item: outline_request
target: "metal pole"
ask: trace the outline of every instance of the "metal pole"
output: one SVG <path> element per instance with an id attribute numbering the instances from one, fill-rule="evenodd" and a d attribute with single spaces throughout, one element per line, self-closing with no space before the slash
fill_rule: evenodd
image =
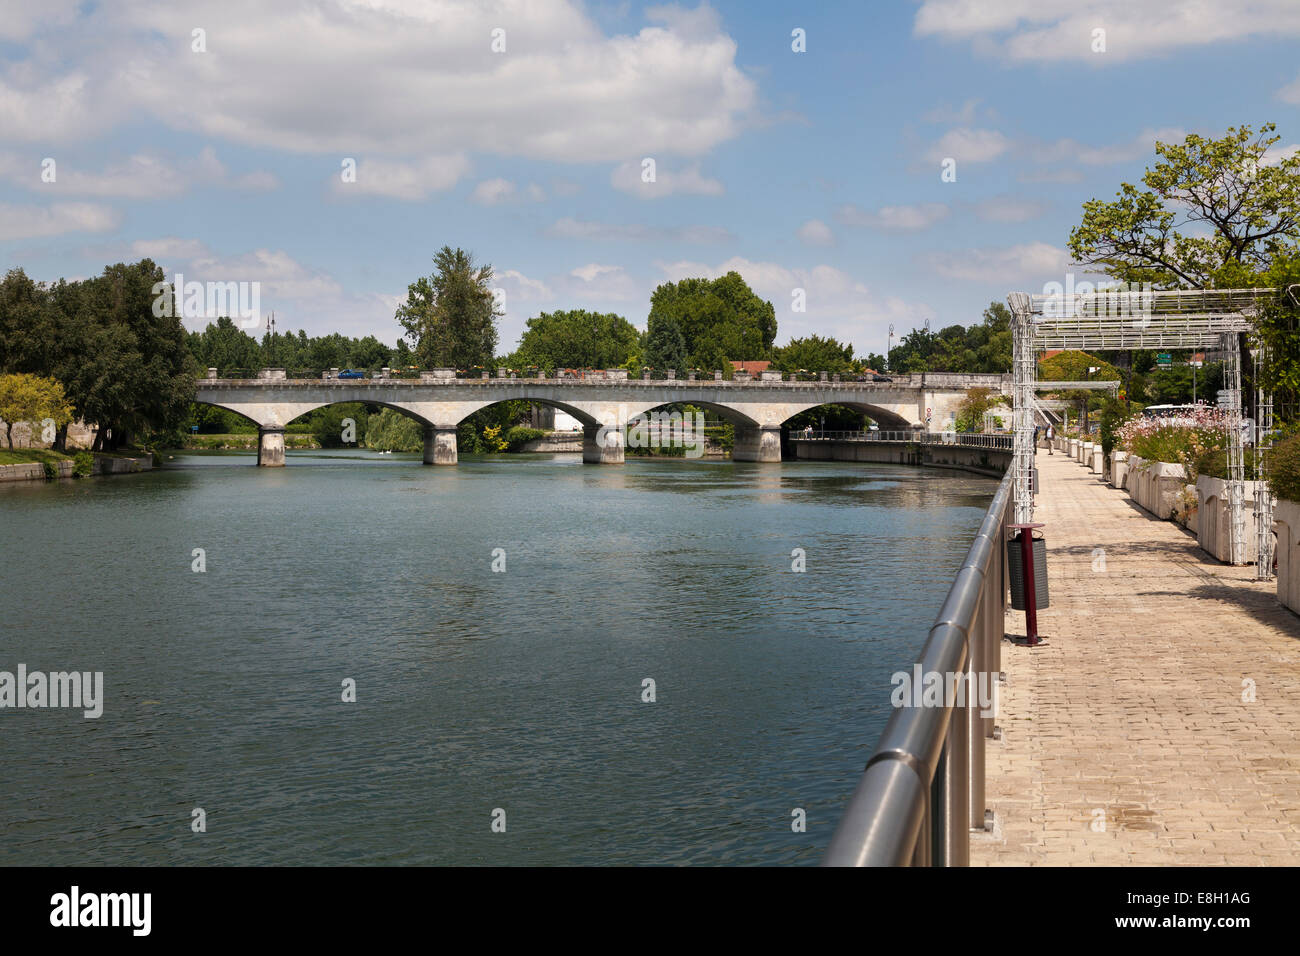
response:
<path id="1" fill-rule="evenodd" d="M 969 786 L 967 740 L 968 707 L 953 707 L 946 741 L 935 779 L 936 793 L 934 803 L 936 814 L 934 866 L 969 866 Z"/>
<path id="2" fill-rule="evenodd" d="M 970 654 L 967 670 L 968 680 L 965 704 L 968 792 L 967 825 L 970 829 L 983 829 L 986 791 L 985 742 L 984 719 L 981 715 L 981 690 L 992 687 L 996 678 L 991 678 L 988 664 L 987 609 L 991 602 L 991 587 L 994 558 L 991 553 L 985 577 L 979 608 L 973 620 L 968 639 Z M 992 553 L 997 551 L 996 542 Z"/>

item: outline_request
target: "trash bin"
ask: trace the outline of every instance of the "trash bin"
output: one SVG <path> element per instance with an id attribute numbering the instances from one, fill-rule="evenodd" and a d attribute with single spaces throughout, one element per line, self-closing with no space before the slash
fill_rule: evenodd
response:
<path id="1" fill-rule="evenodd" d="M 1026 610 L 1025 597 L 1025 579 L 1020 539 L 1018 535 L 1006 541 L 1007 565 L 1010 586 L 1011 604 L 1014 610 Z M 1033 570 L 1036 609 L 1040 610 L 1049 607 L 1049 598 L 1045 538 L 1035 536 L 1032 540 Z"/>

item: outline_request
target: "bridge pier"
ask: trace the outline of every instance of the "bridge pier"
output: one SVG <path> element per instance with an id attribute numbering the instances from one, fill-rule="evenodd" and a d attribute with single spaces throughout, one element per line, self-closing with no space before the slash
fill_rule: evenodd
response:
<path id="1" fill-rule="evenodd" d="M 764 427 L 736 425 L 732 461 L 763 462 L 781 462 L 781 427 Z"/>
<path id="2" fill-rule="evenodd" d="M 456 465 L 458 460 L 457 428 L 440 428 L 433 426 L 426 426 L 423 431 L 423 463 L 427 465 Z"/>
<path id="3" fill-rule="evenodd" d="M 622 427 L 612 426 L 584 425 L 583 458 L 584 463 L 607 464 L 620 464 L 624 462 L 625 455 L 624 432 Z"/>
<path id="4" fill-rule="evenodd" d="M 281 467 L 285 465 L 284 427 L 259 427 L 258 456 L 258 466 L 275 467 Z"/>

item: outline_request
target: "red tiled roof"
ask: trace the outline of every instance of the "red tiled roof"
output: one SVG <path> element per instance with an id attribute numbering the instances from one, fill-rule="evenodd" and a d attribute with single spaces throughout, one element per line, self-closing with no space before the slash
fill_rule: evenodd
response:
<path id="1" fill-rule="evenodd" d="M 772 363 L 767 360 L 754 360 L 750 361 L 729 361 L 734 370 L 741 370 L 746 371 L 752 374 L 757 374 L 768 369 Z"/>

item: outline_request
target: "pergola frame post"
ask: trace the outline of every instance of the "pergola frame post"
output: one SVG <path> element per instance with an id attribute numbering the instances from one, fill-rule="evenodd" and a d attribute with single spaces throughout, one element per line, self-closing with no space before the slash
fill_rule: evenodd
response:
<path id="1" fill-rule="evenodd" d="M 1021 292 L 1009 293 L 1007 301 L 1012 313 L 1013 356 L 1014 498 L 1017 524 L 1032 522 L 1033 414 L 1037 354 L 1047 348 L 1073 349 L 1194 348 L 1222 350 L 1225 361 L 1225 410 L 1227 414 L 1231 564 L 1245 564 L 1244 469 L 1244 429 L 1239 334 L 1255 332 L 1252 320 L 1262 305 L 1277 293 L 1273 288 L 1149 291 L 1106 290 L 1085 293 L 1033 295 Z M 1261 391 L 1258 395 L 1255 429 L 1256 526 L 1258 550 L 1256 578 L 1265 580 L 1271 575 L 1272 549 L 1271 535 L 1272 495 L 1263 484 L 1263 459 L 1272 429 L 1272 400 Z M 1256 379 L 1267 352 L 1261 347 L 1257 353 Z"/>

